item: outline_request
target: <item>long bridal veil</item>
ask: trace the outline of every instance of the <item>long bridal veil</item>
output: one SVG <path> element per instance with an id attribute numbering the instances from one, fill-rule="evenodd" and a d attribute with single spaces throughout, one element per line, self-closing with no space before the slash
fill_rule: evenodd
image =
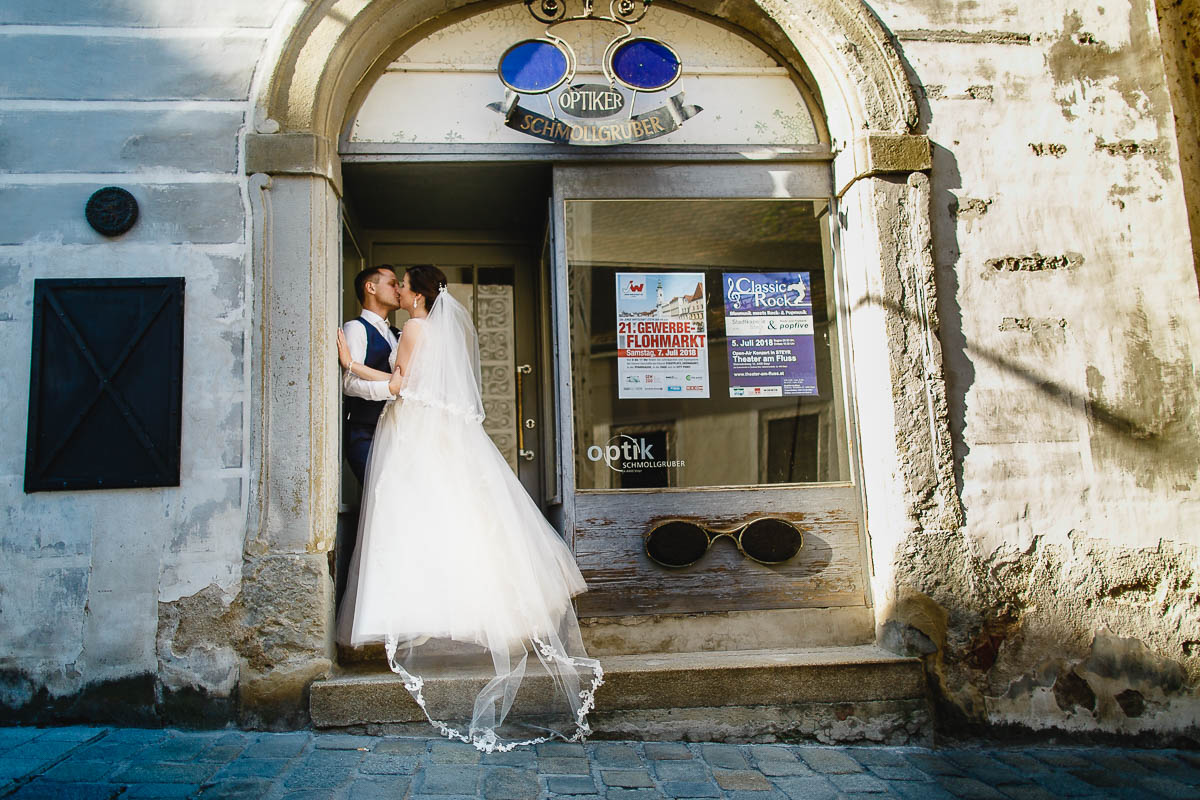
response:
<path id="1" fill-rule="evenodd" d="M 338 626 L 339 640 L 354 646 L 383 641 L 390 665 L 441 734 L 470 743 L 487 752 L 559 738 L 576 741 L 590 732 L 586 718 L 604 674 L 597 660 L 587 658 L 570 598 L 587 589 L 569 550 L 546 520 L 482 428 L 478 342 L 469 312 L 443 288 L 427 317 L 400 401 L 387 405 L 379 421 L 366 476 L 358 539 Z"/>

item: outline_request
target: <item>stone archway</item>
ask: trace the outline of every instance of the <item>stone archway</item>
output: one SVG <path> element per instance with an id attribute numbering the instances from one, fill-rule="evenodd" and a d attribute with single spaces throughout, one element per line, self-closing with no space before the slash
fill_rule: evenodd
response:
<path id="1" fill-rule="evenodd" d="M 243 665 L 239 690 L 244 725 L 304 724 L 308 684 L 331 668 L 333 652 L 333 594 L 327 561 L 334 539 L 339 464 L 337 447 L 338 369 L 328 335 L 340 323 L 338 294 L 341 178 L 336 143 L 359 86 L 371 83 L 396 54 L 443 25 L 497 4 L 462 0 L 324 0 L 309 5 L 294 22 L 266 73 L 253 131 L 246 136 L 245 162 L 250 182 L 258 314 L 255 452 L 258 479 L 252 494 L 259 520 L 245 540 L 244 595 L 250 629 L 271 632 Z M 682 8 L 744 30 L 790 61 L 823 106 L 835 152 L 834 173 L 850 320 L 864 498 L 871 551 L 877 629 L 886 623 L 893 597 L 892 557 L 901 539 L 917 530 L 955 528 L 958 518 L 937 327 L 929 216 L 929 141 L 916 133 L 918 107 L 899 55 L 873 13 L 859 0 L 827 0 L 802 6 L 783 0 L 685 1 Z"/>

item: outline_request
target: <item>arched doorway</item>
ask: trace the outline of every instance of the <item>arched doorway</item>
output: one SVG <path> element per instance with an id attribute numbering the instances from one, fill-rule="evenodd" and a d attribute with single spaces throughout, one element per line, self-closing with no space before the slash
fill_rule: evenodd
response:
<path id="1" fill-rule="evenodd" d="M 939 525 L 939 515 L 955 514 L 936 342 L 931 336 L 930 304 L 910 300 L 930 293 L 933 278 L 927 252 L 927 142 L 911 133 L 916 111 L 898 59 L 865 8 L 832 2 L 821 18 L 747 5 L 704 23 L 738 23 L 744 36 L 761 44 L 795 86 L 808 89 L 814 141 L 786 144 L 824 148 L 818 157 L 796 163 L 795 153 L 756 154 L 743 152 L 695 149 L 694 158 L 672 160 L 679 169 L 626 165 L 625 188 L 612 188 L 623 168 L 574 165 L 553 165 L 549 185 L 556 201 L 545 221 L 550 232 L 564 234 L 569 204 L 579 214 L 623 191 L 625 200 L 824 200 L 827 250 L 840 252 L 843 271 L 827 283 L 840 285 L 841 340 L 831 347 L 830 376 L 859 387 L 857 394 L 841 393 L 841 452 L 833 464 L 863 465 L 837 482 L 843 493 L 831 501 L 857 526 L 845 552 L 858 551 L 846 574 L 858 575 L 855 635 L 871 638 L 881 606 L 886 608 L 890 559 L 899 525 Z M 316 332 L 333 329 L 340 315 L 340 196 L 352 197 L 355 180 L 372 180 L 369 164 L 396 163 L 397 150 L 354 146 L 353 121 L 371 109 L 372 89 L 390 80 L 389 65 L 435 34 L 483 9 L 481 3 L 427 17 L 421 5 L 380 3 L 314 5 L 298 22 L 264 95 L 262 120 L 247 141 L 247 169 L 272 175 L 258 214 L 263 256 L 263 475 L 258 501 L 263 513 L 262 536 L 247 545 L 248 562 L 278 556 L 282 569 L 294 549 L 316 556 L 332 549 L 339 467 L 334 429 L 337 411 L 336 365 L 322 347 Z M 543 436 L 558 464 L 538 476 L 547 502 L 559 498 L 557 519 L 568 536 L 585 529 L 587 518 L 611 522 L 612 501 L 601 491 L 580 510 L 581 455 L 597 444 L 580 438 L 579 409 L 568 400 L 582 393 L 569 372 L 569 357 L 552 362 L 541 397 L 555 395 L 556 437 Z M 544 283 L 560 282 L 540 322 L 553 328 L 546 349 L 571 356 L 577 339 L 568 302 L 572 265 L 564 235 L 540 262 Z M 295 277 L 279 275 L 280 257 L 304 263 L 279 236 L 296 225 L 307 230 L 310 301 L 306 315 L 277 302 Z M 268 446 L 286 427 L 312 454 L 306 492 L 296 492 L 295 476 L 280 476 L 273 470 Z M 310 387 L 285 388 L 272 372 L 280 339 L 303 350 L 313 368 Z M 635 541 L 646 524 L 680 512 L 671 509 L 684 495 L 668 492 L 665 504 L 640 515 L 626 530 Z M 900 463 L 901 439 L 925 436 L 927 464 Z M 630 173 L 693 184 L 690 195 L 677 187 L 657 196 Z M 440 147 L 443 162 L 478 163 L 481 154 L 464 149 L 486 141 Z M 646 420 L 610 419 L 589 422 L 592 438 L 600 431 L 645 429 Z M 544 163 L 545 159 L 515 151 L 486 153 L 493 161 Z M 333 654 L 326 638 L 325 652 L 298 671 L 310 675 L 328 667 Z M 794 497 L 759 495 L 760 507 L 794 508 Z M 914 378 L 926 392 L 896 391 L 893 383 Z M 312 609 L 331 622 L 332 605 L 325 596 Z M 281 424 L 277 410 L 289 404 L 303 412 Z M 406 164 L 440 163 L 409 149 Z M 722 181 L 741 190 L 700 192 Z M 610 268 L 623 258 L 606 258 L 588 268 Z M 815 182 L 824 188 L 794 192 L 788 187 Z M 898 214 L 903 237 L 892 236 Z M 821 219 L 821 208 L 809 208 L 811 218 Z M 402 183 L 416 174 L 400 168 Z M 892 305 L 914 313 L 891 315 Z M 610 607 L 618 617 L 633 609 Z M 732 608 L 713 606 L 728 618 Z M 648 154 L 643 164 L 665 158 Z M 281 493 L 300 502 L 281 503 Z M 256 677 L 245 682 L 252 696 Z"/>

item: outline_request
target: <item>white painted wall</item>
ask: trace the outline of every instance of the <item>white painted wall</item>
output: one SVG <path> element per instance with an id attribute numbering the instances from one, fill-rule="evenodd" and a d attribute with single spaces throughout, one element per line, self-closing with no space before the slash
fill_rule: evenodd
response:
<path id="1" fill-rule="evenodd" d="M 504 88 L 497 78 L 497 63 L 507 47 L 523 39 L 544 37 L 545 26 L 533 19 L 521 4 L 491 10 L 444 28 L 399 56 L 374 85 L 348 128 L 348 142 L 433 143 L 530 143 L 538 140 L 504 127 L 502 116 L 486 106 L 504 99 Z M 728 30 L 668 8 L 653 7 L 645 19 L 634 27 L 634 34 L 655 37 L 673 47 L 680 56 L 685 73 L 676 84 L 661 92 L 637 94 L 618 86 L 638 114 L 661 106 L 669 97 L 683 91 L 687 102 L 705 110 L 670 134 L 646 142 L 653 144 L 809 144 L 818 141 L 812 117 L 789 72 L 754 44 Z M 555 26 L 553 34 L 569 42 L 580 65 L 573 83 L 605 83 L 600 66 L 605 46 L 622 30 L 613 24 L 576 22 Z M 553 115 L 547 95 L 522 96 L 522 106 L 547 116 Z M 453 98 L 452 102 L 428 103 L 430 97 Z"/>

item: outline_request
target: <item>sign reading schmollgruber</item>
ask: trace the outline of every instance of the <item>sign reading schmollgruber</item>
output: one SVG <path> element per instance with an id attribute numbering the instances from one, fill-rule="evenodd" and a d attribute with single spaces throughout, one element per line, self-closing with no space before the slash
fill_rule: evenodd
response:
<path id="1" fill-rule="evenodd" d="M 756 397 L 817 395 L 813 318 L 811 291 L 811 274 L 807 272 L 780 273 L 725 273 L 723 277 L 725 301 L 725 321 L 729 359 L 730 397 Z"/>
<path id="2" fill-rule="evenodd" d="M 708 344 L 706 327 L 704 273 L 663 272 L 659 273 L 617 273 L 616 300 L 617 320 L 618 398 L 709 398 Z"/>
<path id="3" fill-rule="evenodd" d="M 547 141 L 571 145 L 600 146 L 639 142 L 659 137 L 677 130 L 686 121 L 700 111 L 699 107 L 684 103 L 682 92 L 669 98 L 663 105 L 636 115 L 604 119 L 562 119 L 547 116 L 517 104 L 492 103 L 488 107 L 505 114 L 505 125 L 515 131 Z M 558 102 L 565 113 L 579 117 L 599 117 L 596 111 L 614 107 L 620 110 L 624 105 L 624 99 L 619 92 L 602 87 L 604 95 L 588 86 L 570 88 L 558 95 Z M 620 98 L 620 104 L 615 103 L 614 98 Z"/>

